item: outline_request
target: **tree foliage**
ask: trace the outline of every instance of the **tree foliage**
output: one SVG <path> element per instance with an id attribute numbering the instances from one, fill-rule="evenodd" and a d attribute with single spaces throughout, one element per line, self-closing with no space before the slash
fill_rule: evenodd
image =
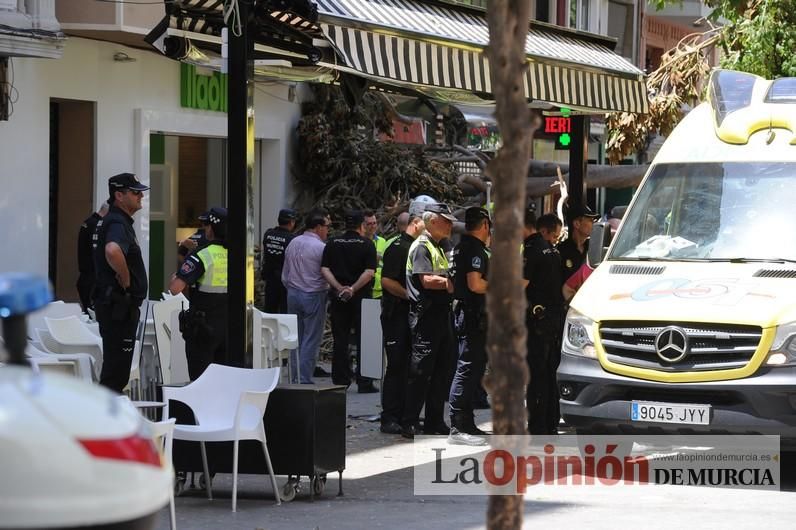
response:
<path id="1" fill-rule="evenodd" d="M 453 165 L 430 160 L 424 153 L 422 146 L 410 147 L 377 140 L 377 133 L 393 134 L 389 108 L 377 93 L 366 92 L 359 103 L 352 108 L 347 104 L 338 87 L 327 85 L 313 85 L 314 100 L 305 105 L 298 128 L 298 148 L 295 178 L 302 193 L 297 202 L 298 207 L 309 204 L 328 209 L 335 220 L 341 219 L 343 210 L 350 208 L 372 209 L 392 213 L 408 204 L 409 199 L 419 194 L 429 194 L 437 200 L 460 204 L 462 197 Z"/>
<path id="2" fill-rule="evenodd" d="M 618 113 L 607 116 L 608 133 L 607 154 L 610 161 L 615 163 L 627 156 L 644 150 L 653 134 L 667 135 L 681 119 L 684 105 L 693 106 L 701 100 L 710 70 L 709 52 L 713 46 L 718 46 L 722 53 L 720 67 L 753 73 L 769 79 L 785 76 L 796 76 L 796 0 L 706 0 L 705 4 L 714 9 L 708 20 L 712 27 L 707 32 L 688 35 L 674 48 L 666 52 L 662 58 L 660 67 L 647 77 L 647 86 L 650 97 L 649 113 L 645 115 Z M 659 9 L 669 4 L 680 4 L 681 0 L 655 0 L 654 4 Z"/>

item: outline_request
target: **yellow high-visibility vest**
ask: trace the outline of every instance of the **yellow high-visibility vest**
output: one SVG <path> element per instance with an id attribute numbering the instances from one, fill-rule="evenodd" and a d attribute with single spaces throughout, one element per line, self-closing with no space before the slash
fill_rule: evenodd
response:
<path id="1" fill-rule="evenodd" d="M 227 293 L 228 279 L 228 251 L 223 245 L 211 244 L 199 251 L 197 255 L 204 265 L 204 273 L 197 282 L 199 292 L 210 293 Z"/>

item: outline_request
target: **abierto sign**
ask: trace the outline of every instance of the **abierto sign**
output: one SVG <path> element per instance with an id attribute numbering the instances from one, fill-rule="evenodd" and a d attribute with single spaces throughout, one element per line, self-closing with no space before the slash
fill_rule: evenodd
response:
<path id="1" fill-rule="evenodd" d="M 448 444 L 446 437 L 416 437 L 414 443 L 414 495 L 524 495 L 535 488 L 588 487 L 652 488 L 658 485 L 704 486 L 729 488 L 778 490 L 780 486 L 779 436 L 610 436 L 489 436 L 490 445 L 475 447 Z"/>
<path id="2" fill-rule="evenodd" d="M 211 75 L 204 75 L 197 72 L 195 65 L 181 63 L 181 69 L 180 102 L 182 107 L 203 110 L 227 112 L 228 102 L 228 75 L 213 71 Z"/>

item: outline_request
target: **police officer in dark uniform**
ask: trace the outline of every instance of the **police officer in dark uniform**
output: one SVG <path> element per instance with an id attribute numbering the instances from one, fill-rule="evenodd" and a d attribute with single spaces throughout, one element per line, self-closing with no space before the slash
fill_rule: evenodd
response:
<path id="1" fill-rule="evenodd" d="M 376 249 L 372 241 L 364 237 L 365 229 L 363 212 L 358 209 L 347 212 L 345 219 L 346 232 L 328 239 L 323 254 L 321 264 L 321 272 L 331 287 L 329 311 L 332 325 L 333 345 L 332 379 L 334 384 L 348 386 L 351 382 L 352 376 L 349 359 L 349 339 L 353 328 L 357 347 L 357 360 L 356 377 L 358 393 L 371 393 L 378 392 L 371 379 L 362 377 L 360 371 L 361 364 L 360 323 L 362 299 L 371 296 L 374 273 L 378 263 Z"/>
<path id="2" fill-rule="evenodd" d="M 478 436 L 486 434 L 474 424 L 473 401 L 478 384 L 483 376 L 487 362 L 486 345 L 486 318 L 485 295 L 488 286 L 487 275 L 491 254 L 486 244 L 490 234 L 491 222 L 488 209 L 472 206 L 465 211 L 465 233 L 453 252 L 453 262 L 451 271 L 454 287 L 454 324 L 458 340 L 458 362 L 449 395 L 451 425 L 449 443 L 469 445 L 483 445 L 486 440 Z"/>
<path id="3" fill-rule="evenodd" d="M 446 204 L 428 204 L 423 213 L 425 231 L 415 240 L 410 249 L 406 265 L 406 290 L 410 302 L 409 319 L 412 341 L 409 375 L 402 424 L 402 437 L 413 438 L 419 431 L 419 416 L 425 402 L 425 420 L 422 431 L 426 434 L 441 434 L 448 435 L 450 431 L 443 418 L 444 402 L 450 388 L 450 369 L 454 346 L 451 317 L 451 308 L 453 285 L 449 276 L 449 262 L 440 242 L 450 237 L 453 223 L 456 219 Z"/>
<path id="4" fill-rule="evenodd" d="M 95 285 L 96 273 L 94 265 L 94 237 L 97 224 L 108 212 L 108 204 L 105 200 L 97 211 L 92 213 L 81 225 L 78 235 L 77 251 L 79 275 L 76 285 L 82 309 L 87 314 L 89 309 L 93 309 L 92 293 Z"/>
<path id="5" fill-rule="evenodd" d="M 381 281 L 382 290 L 381 319 L 383 341 L 387 359 L 387 365 L 383 381 L 382 396 L 381 432 L 389 434 L 401 434 L 401 423 L 404 408 L 411 343 L 411 335 L 408 321 L 409 313 L 409 303 L 406 288 L 406 262 L 411 245 L 424 229 L 423 220 L 417 215 L 408 215 L 408 222 L 404 231 L 394 238 L 384 251 Z"/>
<path id="6" fill-rule="evenodd" d="M 561 257 L 562 271 L 562 284 L 581 267 L 585 260 L 588 249 L 588 242 L 593 224 L 599 215 L 593 212 L 587 205 L 576 204 L 566 213 L 569 220 L 568 236 L 566 240 L 557 245 L 557 249 Z"/>
<path id="7" fill-rule="evenodd" d="M 563 322 L 564 303 L 561 288 L 561 269 L 560 256 L 552 244 L 560 234 L 562 223 L 554 214 L 546 214 L 536 220 L 533 211 L 527 211 L 525 219 L 525 238 L 523 248 L 525 291 L 528 309 L 526 315 L 527 337 L 527 359 L 530 371 L 530 382 L 527 388 L 526 401 L 528 412 L 528 429 L 531 434 L 556 434 L 559 420 L 558 407 L 558 392 L 556 382 L 556 371 L 560 358 L 558 348 Z"/>
<path id="8" fill-rule="evenodd" d="M 103 345 L 103 362 L 99 383 L 120 394 L 129 380 L 141 304 L 148 294 L 148 281 L 140 247 L 135 234 L 132 215 L 142 207 L 143 192 L 150 189 L 130 173 L 122 173 L 109 178 L 109 213 L 98 221 L 95 234 L 94 263 L 96 274 L 96 282 L 94 298 L 95 310 Z"/>
<path id="9" fill-rule="evenodd" d="M 285 313 L 287 309 L 287 292 L 281 280 L 285 251 L 286 247 L 295 236 L 294 231 L 298 214 L 294 209 L 281 209 L 278 215 L 278 226 L 267 230 L 263 237 L 262 252 L 261 276 L 265 283 L 265 294 L 264 309 L 266 313 Z"/>
<path id="10" fill-rule="evenodd" d="M 178 249 L 178 253 L 180 265 L 189 253 L 198 251 L 206 246 L 209 242 L 206 236 L 206 230 L 208 222 L 208 217 L 209 211 L 207 211 L 198 216 L 198 219 L 201 223 L 203 225 L 187 238 L 180 242 Z"/>
<path id="11" fill-rule="evenodd" d="M 177 294 L 192 285 L 189 310 L 182 313 L 180 317 L 180 329 L 186 342 L 186 353 L 190 380 L 196 380 L 211 363 L 227 364 L 227 338 L 228 320 L 227 301 L 228 255 L 225 242 L 226 232 L 227 210 L 222 207 L 213 207 L 207 213 L 207 222 L 206 235 L 209 241 L 208 245 L 201 249 L 188 255 L 170 283 L 169 290 L 172 294 Z"/>

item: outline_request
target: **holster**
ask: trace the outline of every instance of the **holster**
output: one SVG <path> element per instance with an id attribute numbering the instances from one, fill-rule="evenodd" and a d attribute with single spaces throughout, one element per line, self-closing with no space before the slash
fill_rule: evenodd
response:
<path id="1" fill-rule="evenodd" d="M 197 340 L 208 337 L 212 335 L 212 330 L 207 322 L 206 313 L 200 310 L 189 309 L 179 312 L 179 329 L 183 337 L 186 341 L 193 340 Z"/>

